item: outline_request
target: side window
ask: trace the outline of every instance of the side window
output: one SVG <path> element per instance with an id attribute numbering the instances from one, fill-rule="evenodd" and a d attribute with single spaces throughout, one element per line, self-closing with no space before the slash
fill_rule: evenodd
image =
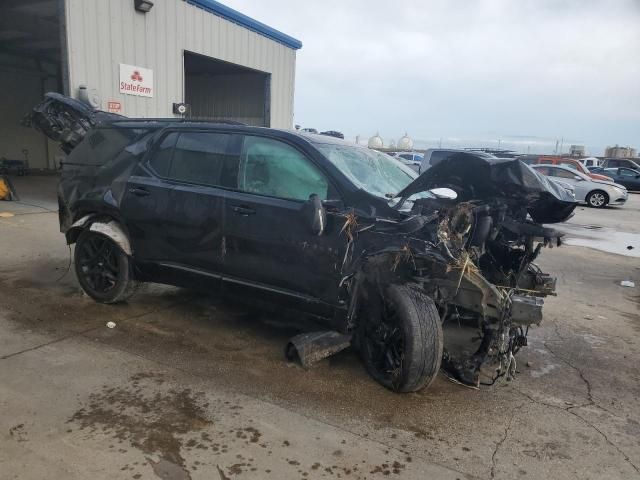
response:
<path id="1" fill-rule="evenodd" d="M 413 160 L 413 155 L 411 154 L 401 154 L 400 157 L 407 160 Z"/>
<path id="2" fill-rule="evenodd" d="M 329 184 L 325 176 L 304 155 L 294 148 L 282 142 L 267 138 L 246 136 L 242 155 L 239 180 L 239 189 L 247 192 L 295 200 L 307 200 L 311 194 L 317 194 L 321 200 L 327 199 L 329 192 Z"/>
<path id="3" fill-rule="evenodd" d="M 575 174 L 572 173 L 565 170 L 560 169 L 556 168 L 549 168 L 551 176 L 563 178 L 572 179 L 574 178 Z"/>
<path id="4" fill-rule="evenodd" d="M 204 185 L 237 188 L 237 183 L 240 154 L 241 136 L 219 133 L 195 132 L 184 132 L 179 134 L 168 169 L 167 177 L 174 180 Z"/>
<path id="5" fill-rule="evenodd" d="M 617 173 L 622 176 L 633 177 L 636 175 L 634 171 L 626 168 L 620 168 Z"/>
<path id="6" fill-rule="evenodd" d="M 579 170 L 579 167 L 575 164 L 573 162 L 561 161 L 557 163 L 559 164 L 558 165 L 564 166 L 570 168 L 574 170 Z"/>
<path id="7" fill-rule="evenodd" d="M 177 140 L 178 134 L 174 132 L 167 135 L 162 141 L 154 153 L 150 161 L 150 164 L 153 170 L 161 177 L 168 177 L 169 170 L 174 150 L 173 150 Z"/>

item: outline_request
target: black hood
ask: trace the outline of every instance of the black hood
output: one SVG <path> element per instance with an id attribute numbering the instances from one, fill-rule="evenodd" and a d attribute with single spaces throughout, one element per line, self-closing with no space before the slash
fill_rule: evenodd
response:
<path id="1" fill-rule="evenodd" d="M 498 197 L 514 200 L 525 208 L 536 223 L 559 223 L 570 217 L 577 204 L 575 198 L 559 185 L 549 180 L 518 159 L 508 159 L 486 158 L 469 153 L 460 152 L 447 158 L 423 173 L 397 195 L 404 199 L 416 194 L 435 188 L 450 188 L 457 193 L 459 201 L 465 201 Z"/>

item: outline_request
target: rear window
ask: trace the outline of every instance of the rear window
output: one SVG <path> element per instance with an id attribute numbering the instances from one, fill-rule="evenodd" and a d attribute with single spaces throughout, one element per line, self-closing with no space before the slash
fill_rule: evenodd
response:
<path id="1" fill-rule="evenodd" d="M 236 189 L 238 185 L 238 176 L 242 136 L 220 133 L 198 132 L 171 132 L 165 136 L 155 150 L 149 163 L 154 172 L 161 177 L 182 182 L 211 186 L 217 186 Z"/>
<path id="2" fill-rule="evenodd" d="M 149 129 L 133 128 L 122 128 L 113 127 L 109 128 L 97 128 L 90 130 L 84 138 L 69 155 L 68 160 L 64 163 L 95 166 L 101 166 L 112 160 L 128 146 L 134 143 L 143 135 L 149 132 Z"/>

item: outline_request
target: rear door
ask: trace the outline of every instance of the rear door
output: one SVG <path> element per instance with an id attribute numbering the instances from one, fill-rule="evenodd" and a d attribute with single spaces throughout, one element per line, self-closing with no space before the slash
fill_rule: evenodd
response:
<path id="1" fill-rule="evenodd" d="M 627 168 L 619 168 L 618 173 L 615 179 L 616 182 L 624 185 L 627 189 L 636 191 L 640 190 L 640 175 L 638 171 Z"/>
<path id="2" fill-rule="evenodd" d="M 225 211 L 224 205 L 225 189 L 236 182 L 242 136 L 221 132 L 199 131 L 175 131 L 165 133 L 158 146 L 150 155 L 141 169 L 141 174 L 130 178 L 123 210 L 128 217 L 127 222 L 130 228 L 136 257 L 143 260 L 217 273 L 221 273 L 224 255 L 223 226 Z"/>
<path id="3" fill-rule="evenodd" d="M 274 288 L 294 296 L 319 298 L 328 303 L 335 302 L 340 275 L 340 269 L 346 241 L 339 236 L 343 221 L 327 211 L 327 223 L 324 234 L 319 236 L 313 234 L 311 228 L 302 213 L 302 209 L 310 194 L 316 194 L 323 200 L 339 200 L 338 195 L 325 173 L 306 155 L 296 147 L 276 139 L 247 135 L 244 140 L 240 164 L 237 191 L 228 193 L 225 216 L 226 267 L 231 275 L 229 282 L 247 282 L 260 287 Z"/>

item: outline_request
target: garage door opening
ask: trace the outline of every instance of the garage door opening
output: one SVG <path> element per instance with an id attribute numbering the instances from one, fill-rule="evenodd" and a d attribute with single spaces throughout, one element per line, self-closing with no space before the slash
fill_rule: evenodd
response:
<path id="1" fill-rule="evenodd" d="M 61 5 L 58 0 L 1 0 L 0 5 L 0 103 L 3 113 L 0 117 L 0 159 L 10 160 L 12 165 L 17 161 L 28 162 L 29 169 L 55 170 L 62 155 L 55 144 L 33 129 L 21 125 L 22 118 L 42 99 L 45 92 L 52 91 L 62 92 L 62 84 Z"/>
<path id="2" fill-rule="evenodd" d="M 189 119 L 218 121 L 222 120 L 239 122 L 253 126 L 270 126 L 270 74 L 262 72 L 219 60 L 185 51 L 184 56 L 185 88 L 185 101 L 190 107 L 188 115 Z"/>

